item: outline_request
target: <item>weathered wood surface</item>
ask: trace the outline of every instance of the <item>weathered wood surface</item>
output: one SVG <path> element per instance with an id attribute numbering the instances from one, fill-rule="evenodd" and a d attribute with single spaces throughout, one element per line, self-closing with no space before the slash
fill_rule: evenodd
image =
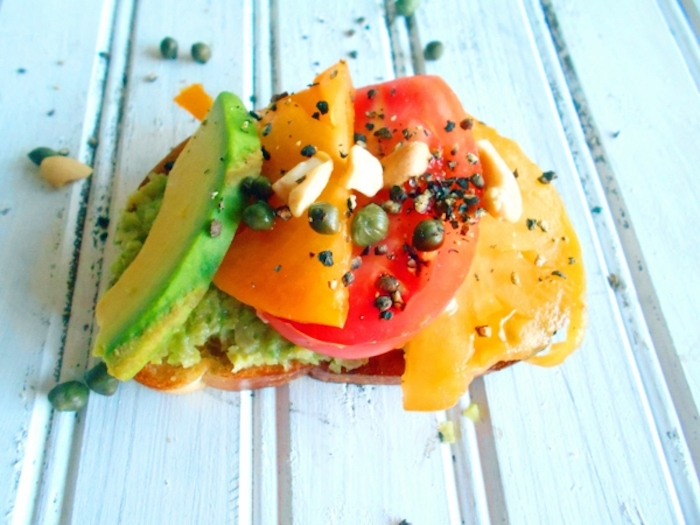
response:
<path id="1" fill-rule="evenodd" d="M 700 164 L 700 72 L 697 3 L 689 0 L 572 1 L 568 0 L 422 1 L 415 18 L 394 20 L 392 2 L 193 1 L 171 4 L 156 1 L 42 2 L 41 8 L 19 0 L 2 0 L 0 12 L 0 122 L 4 146 L 0 150 L 0 351 L 3 355 L 0 486 L 6 523 L 186 523 L 483 523 L 700 523 L 700 419 L 700 334 L 695 298 L 700 296 L 700 273 L 695 262 L 700 193 L 695 167 Z M 52 412 L 45 395 L 56 381 L 78 377 L 88 364 L 94 302 L 106 283 L 106 269 L 115 255 L 109 240 L 119 209 L 147 169 L 197 125 L 170 100 L 182 85 L 202 81 L 210 92 L 231 89 L 253 106 L 277 91 L 302 89 L 313 75 L 342 57 L 348 59 L 356 86 L 420 71 L 444 76 L 470 112 L 517 140 L 536 162 L 560 174 L 556 182 L 582 240 L 589 284 L 590 326 L 584 346 L 557 370 L 520 365 L 475 382 L 470 393 L 486 415 L 476 425 L 460 414 L 469 401 L 443 414 L 403 413 L 399 388 L 351 387 L 303 380 L 283 389 L 237 394 L 208 391 L 174 398 L 127 383 L 113 399 L 94 396 L 78 416 Z M 96 169 L 93 178 L 56 191 L 43 184 L 24 154 L 39 144 L 66 148 Z M 187 47 L 199 39 L 213 46 L 213 60 L 201 66 L 187 57 Z M 157 44 L 167 34 L 181 42 L 180 60 L 159 59 Z M 459 440 L 452 446 L 439 443 L 436 424 L 445 419 L 456 422 Z M 446 51 L 439 61 L 423 62 L 419 51 L 429 40 L 442 40 Z"/>

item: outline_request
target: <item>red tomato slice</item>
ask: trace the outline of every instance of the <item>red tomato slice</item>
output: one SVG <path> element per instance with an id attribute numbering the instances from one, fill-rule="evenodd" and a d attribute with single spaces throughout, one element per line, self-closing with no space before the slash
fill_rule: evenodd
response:
<path id="1" fill-rule="evenodd" d="M 401 204 L 400 213 L 389 214 L 390 226 L 387 238 L 368 249 L 354 247 L 353 257 L 362 264 L 351 273 L 354 279 L 349 285 L 349 315 L 343 328 L 293 322 L 262 313 L 261 317 L 282 335 L 295 343 L 323 354 L 343 358 L 371 357 L 401 346 L 446 308 L 468 273 L 477 243 L 476 212 L 481 191 L 469 178 L 480 171 L 475 143 L 471 130 L 471 123 L 456 96 L 439 77 L 418 76 L 399 79 L 357 90 L 355 100 L 355 137 L 366 142 L 368 150 L 380 158 L 392 153 L 400 142 L 419 141 L 427 143 L 434 156 L 425 175 L 403 185 L 408 198 Z M 445 227 L 445 240 L 439 251 L 419 252 L 411 246 L 414 227 L 423 219 L 441 219 Z M 372 202 L 382 204 L 390 199 L 389 190 L 382 190 L 372 199 L 357 195 L 358 208 Z M 428 208 L 423 212 L 416 211 L 414 198 L 427 190 L 432 194 Z M 374 301 L 378 296 L 391 297 L 392 307 L 383 316 Z M 387 276 L 399 283 L 400 298 L 386 285 Z"/>

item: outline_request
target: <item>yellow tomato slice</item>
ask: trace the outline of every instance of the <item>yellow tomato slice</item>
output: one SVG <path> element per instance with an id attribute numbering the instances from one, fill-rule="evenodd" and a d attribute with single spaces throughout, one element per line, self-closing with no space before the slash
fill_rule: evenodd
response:
<path id="1" fill-rule="evenodd" d="M 455 303 L 405 348 L 406 371 L 402 379 L 404 406 L 407 410 L 437 410 L 452 407 L 466 391 L 472 379 L 500 363 L 523 360 L 546 366 L 558 364 L 582 343 L 586 321 L 585 294 L 585 276 L 580 245 L 560 197 L 553 185 L 540 182 L 542 170 L 529 160 L 516 143 L 497 134 L 494 129 L 477 123 L 473 131 L 477 140 L 486 139 L 492 143 L 509 167 L 519 175 L 517 179 L 523 201 L 523 215 L 517 223 L 502 222 L 487 215 L 481 218 L 479 244 L 469 275 L 455 297 Z M 566 329 L 566 340 L 549 345 L 556 331 Z"/>
<path id="2" fill-rule="evenodd" d="M 298 93 L 281 97 L 265 110 L 258 124 L 265 158 L 262 173 L 274 182 L 285 173 L 307 158 L 301 152 L 307 145 L 326 153 L 333 159 L 334 167 L 330 181 L 318 200 L 333 203 L 340 211 L 343 218 L 340 233 L 324 235 L 312 231 L 306 216 L 276 221 L 272 231 L 257 231 L 241 226 L 214 279 L 216 286 L 244 303 L 278 317 L 306 323 L 314 323 L 342 327 L 348 313 L 348 290 L 342 283 L 342 276 L 350 269 L 351 245 L 348 241 L 347 224 L 344 214 L 350 192 L 341 185 L 346 171 L 346 157 L 352 142 L 354 119 L 352 96 L 354 92 L 347 66 L 342 61 L 318 76 L 310 87 Z M 319 253 L 328 251 L 332 254 L 333 266 L 325 265 L 319 260 Z M 272 200 L 273 205 L 283 204 Z"/>

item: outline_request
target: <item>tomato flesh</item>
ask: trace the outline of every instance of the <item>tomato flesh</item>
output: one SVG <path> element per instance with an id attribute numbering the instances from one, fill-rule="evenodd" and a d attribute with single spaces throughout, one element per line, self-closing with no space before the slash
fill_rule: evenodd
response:
<path id="1" fill-rule="evenodd" d="M 343 358 L 371 357 L 401 346 L 445 309 L 466 277 L 476 248 L 478 234 L 474 215 L 481 191 L 468 179 L 479 171 L 478 158 L 470 124 L 458 98 L 439 77 L 416 76 L 358 89 L 355 96 L 355 138 L 365 142 L 369 151 L 380 159 L 391 153 L 401 142 L 422 141 L 428 145 L 433 155 L 425 176 L 405 183 L 403 188 L 407 195 L 399 213 L 389 213 L 390 225 L 387 238 L 369 248 L 353 246 L 353 260 L 362 263 L 351 272 L 354 279 L 349 285 L 349 313 L 343 327 L 285 320 L 265 313 L 259 314 L 285 337 L 297 344 L 327 355 Z M 411 246 L 414 227 L 422 220 L 438 218 L 445 223 L 445 240 L 441 248 L 432 252 L 419 252 Z M 400 300 L 394 300 L 388 314 L 382 314 L 375 304 L 375 297 L 393 295 L 377 284 L 382 276 L 391 276 L 400 283 Z M 372 198 L 357 196 L 358 209 L 372 201 L 381 204 L 390 200 L 389 190 L 385 189 Z M 435 196 L 425 210 L 417 211 L 415 198 L 428 190 Z"/>

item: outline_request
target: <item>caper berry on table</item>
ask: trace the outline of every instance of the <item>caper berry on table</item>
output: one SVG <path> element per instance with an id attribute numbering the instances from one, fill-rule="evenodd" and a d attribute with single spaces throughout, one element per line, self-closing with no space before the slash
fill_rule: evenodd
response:
<path id="1" fill-rule="evenodd" d="M 426 60 L 432 61 L 437 60 L 442 56 L 444 49 L 443 44 L 439 41 L 430 41 L 426 46 L 424 50 L 424 56 Z"/>
<path id="2" fill-rule="evenodd" d="M 308 210 L 308 217 L 311 228 L 318 233 L 323 234 L 334 234 L 340 231 L 341 226 L 338 208 L 330 203 L 322 202 L 318 202 L 311 205 Z"/>
<path id="3" fill-rule="evenodd" d="M 174 38 L 170 37 L 165 37 L 160 43 L 160 51 L 163 58 L 168 59 L 176 59 L 178 51 L 178 43 Z"/>
<path id="4" fill-rule="evenodd" d="M 244 179 L 241 187 L 243 192 L 246 197 L 258 200 L 267 200 L 272 196 L 273 192 L 270 180 L 262 175 L 256 176 L 249 176 Z"/>
<path id="5" fill-rule="evenodd" d="M 395 5 L 396 10 L 397 14 L 402 16 L 407 17 L 411 16 L 416 10 L 419 6 L 420 0 L 396 0 Z"/>
<path id="6" fill-rule="evenodd" d="M 273 227 L 276 214 L 275 210 L 266 202 L 262 201 L 258 201 L 244 208 L 242 218 L 246 225 L 247 225 L 254 230 L 269 230 Z"/>
<path id="7" fill-rule="evenodd" d="M 434 251 L 440 248 L 444 241 L 444 226 L 442 221 L 434 219 L 426 219 L 417 224 L 414 230 L 412 240 L 413 246 L 416 250 L 425 252 Z"/>
<path id="8" fill-rule="evenodd" d="M 49 392 L 48 397 L 49 401 L 55 410 L 62 411 L 77 411 L 84 407 L 87 402 L 89 392 L 89 388 L 83 383 L 78 381 L 67 381 L 57 385 Z"/>
<path id="9" fill-rule="evenodd" d="M 28 156 L 33 163 L 39 166 L 44 159 L 51 156 L 56 156 L 60 153 L 48 147 L 37 147 L 27 154 Z"/>
<path id="10" fill-rule="evenodd" d="M 108 373 L 106 364 L 104 362 L 100 362 L 91 369 L 86 372 L 84 376 L 85 381 L 90 390 L 102 395 L 109 396 L 113 395 L 116 391 L 119 385 L 119 381 Z"/>
<path id="11" fill-rule="evenodd" d="M 384 239 L 388 233 L 389 225 L 389 218 L 386 212 L 378 205 L 374 203 L 370 203 L 356 212 L 351 223 L 351 234 L 353 242 L 359 246 L 365 247 L 376 243 Z"/>
<path id="12" fill-rule="evenodd" d="M 192 45 L 191 50 L 191 54 L 193 59 L 197 62 L 203 64 L 207 62 L 211 57 L 212 53 L 210 47 L 203 43 L 199 42 Z"/>

